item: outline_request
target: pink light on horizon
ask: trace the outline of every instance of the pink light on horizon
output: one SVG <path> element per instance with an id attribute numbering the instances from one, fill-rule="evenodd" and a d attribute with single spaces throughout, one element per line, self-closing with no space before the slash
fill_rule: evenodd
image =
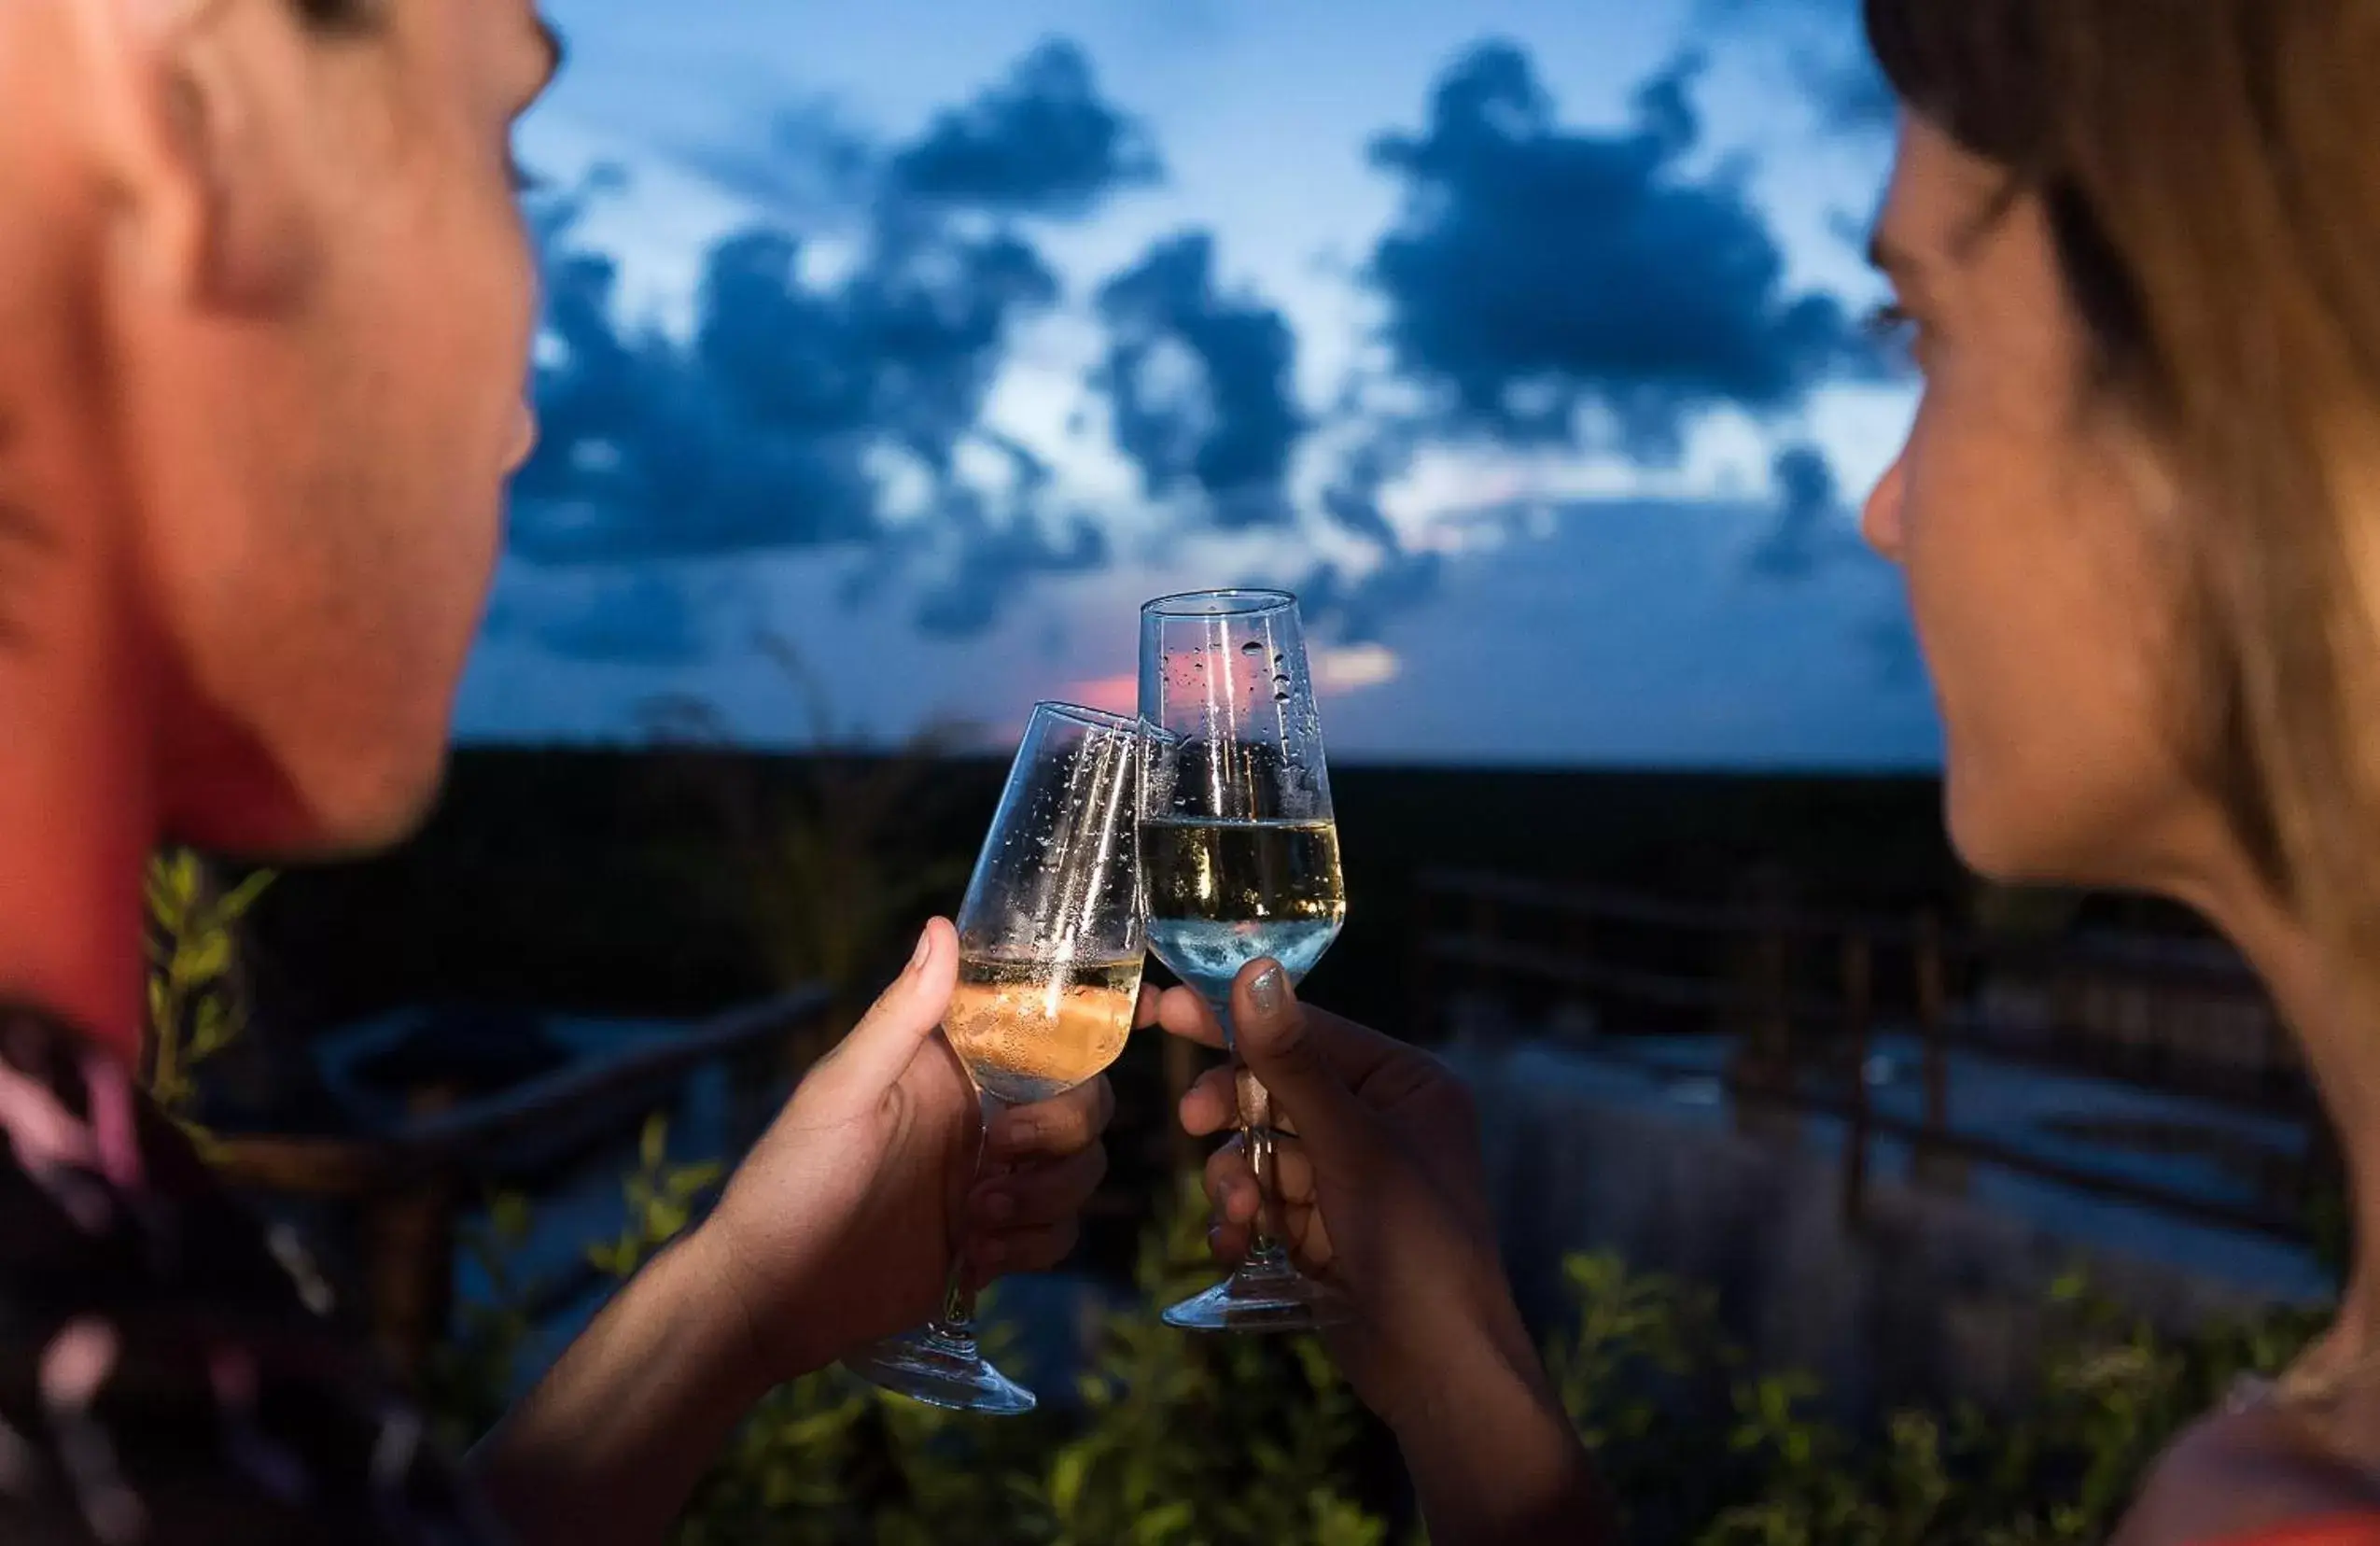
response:
<path id="1" fill-rule="evenodd" d="M 1124 673 L 1111 676 L 1091 679 L 1069 684 L 1060 689 L 1059 696 L 1063 700 L 1113 713 L 1132 715 L 1138 710 L 1139 682 L 1136 673 Z"/>

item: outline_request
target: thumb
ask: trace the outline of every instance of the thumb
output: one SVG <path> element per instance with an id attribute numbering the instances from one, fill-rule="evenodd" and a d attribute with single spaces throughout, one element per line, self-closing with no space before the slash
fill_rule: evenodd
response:
<path id="1" fill-rule="evenodd" d="M 1305 1013 L 1279 963 L 1267 960 L 1244 968 L 1233 985 L 1232 1001 L 1235 1048 L 1280 1109 L 1291 1117 L 1317 1166 L 1327 1170 L 1370 1136 L 1367 1114 L 1328 1056 L 1328 1032 Z"/>
<path id="2" fill-rule="evenodd" d="M 819 1064 L 816 1073 L 837 1096 L 871 1097 L 892 1085 L 907 1070 L 921 1046 L 944 1021 L 956 981 L 959 951 L 955 927 L 939 917 L 928 922 L 908 967 L 883 993 L 852 1031 Z"/>

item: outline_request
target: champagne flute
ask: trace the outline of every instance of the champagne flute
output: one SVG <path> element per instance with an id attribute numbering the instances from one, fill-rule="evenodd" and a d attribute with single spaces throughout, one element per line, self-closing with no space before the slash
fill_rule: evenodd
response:
<path id="1" fill-rule="evenodd" d="M 1034 709 L 958 918 L 961 964 L 943 1032 L 979 1091 L 986 1133 L 1002 1109 L 1050 1099 L 1098 1076 L 1123 1052 L 1134 1017 L 1143 962 L 1144 925 L 1138 883 L 1136 842 L 1140 726 L 1136 721 L 1069 705 L 1043 703 Z M 942 1313 L 925 1328 L 877 1343 L 844 1360 L 847 1367 L 882 1387 L 935 1406 L 993 1415 L 1032 1411 L 1037 1398 L 984 1359 L 973 1328 L 973 1298 L 963 1254 L 953 1260 Z"/>
<path id="2" fill-rule="evenodd" d="M 1142 611 L 1140 695 L 1143 731 L 1140 838 L 1150 948 L 1182 980 L 1208 1001 L 1230 1040 L 1229 992 L 1239 970 L 1251 961 L 1270 956 L 1295 983 L 1315 964 L 1343 927 L 1344 891 L 1322 737 L 1296 598 L 1280 591 L 1231 590 L 1179 596 L 1150 602 Z M 1316 1328 L 1344 1313 L 1335 1294 L 1299 1273 L 1277 1238 L 1275 1142 L 1267 1093 L 1234 1055 L 1242 1137 L 1265 1201 L 1250 1253 L 1227 1282 L 1164 1312 L 1167 1323 L 1194 1329 L 1293 1331 Z"/>

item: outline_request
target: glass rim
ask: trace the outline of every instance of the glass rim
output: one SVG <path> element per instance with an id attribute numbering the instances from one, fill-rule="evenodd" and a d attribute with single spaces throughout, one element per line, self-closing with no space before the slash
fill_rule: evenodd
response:
<path id="1" fill-rule="evenodd" d="M 1087 706 L 1057 700 L 1043 700 L 1033 705 L 1032 717 L 1055 718 L 1096 730 L 1139 737 L 1141 722 L 1137 717 L 1123 715 Z"/>
<path id="2" fill-rule="evenodd" d="M 1257 616 L 1296 609 L 1300 598 L 1293 592 L 1267 588 L 1232 587 L 1173 594 L 1148 601 L 1141 608 L 1144 617 L 1175 618 L 1235 618 Z"/>

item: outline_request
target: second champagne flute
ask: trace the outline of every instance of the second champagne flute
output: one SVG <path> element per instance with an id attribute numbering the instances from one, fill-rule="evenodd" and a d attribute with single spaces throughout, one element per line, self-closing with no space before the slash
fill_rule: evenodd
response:
<path id="1" fill-rule="evenodd" d="M 957 921 L 962 959 L 944 1033 L 979 1091 L 986 1131 L 1005 1106 L 1045 1101 L 1095 1078 L 1122 1054 L 1134 1019 L 1145 944 L 1135 845 L 1140 729 L 1137 722 L 1070 705 L 1043 703 L 1033 712 Z M 885 1388 L 939 1407 L 992 1414 L 1017 1414 L 1033 1409 L 1036 1398 L 983 1358 L 973 1327 L 973 1300 L 963 1257 L 953 1261 L 942 1314 L 928 1326 L 846 1358 L 846 1367 Z"/>
<path id="2" fill-rule="evenodd" d="M 1240 590 L 1192 594 L 1150 602 L 1142 611 L 1140 695 L 1144 729 L 1141 839 L 1151 950 L 1213 1008 L 1230 1038 L 1229 993 L 1238 972 L 1252 960 L 1273 957 L 1295 983 L 1318 961 L 1338 935 L 1346 914 L 1338 847 L 1321 733 L 1296 598 L 1281 592 Z M 1237 1082 L 1242 1136 L 1265 1202 L 1251 1252 L 1227 1282 L 1164 1312 L 1169 1324 L 1199 1330 L 1294 1331 L 1316 1328 L 1340 1314 L 1337 1296 L 1300 1274 L 1276 1238 L 1274 1141 L 1267 1092 L 1243 1066 Z"/>

